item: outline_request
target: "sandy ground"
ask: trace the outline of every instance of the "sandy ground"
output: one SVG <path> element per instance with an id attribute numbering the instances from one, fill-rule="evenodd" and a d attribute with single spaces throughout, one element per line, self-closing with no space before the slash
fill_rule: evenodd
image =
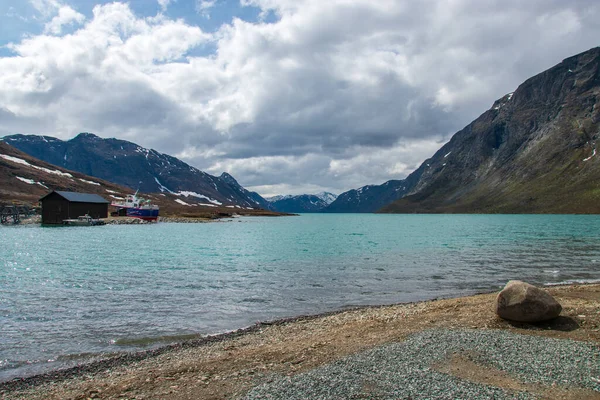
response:
<path id="1" fill-rule="evenodd" d="M 80 399 L 95 398 L 118 399 L 227 399 L 242 397 L 251 388 L 277 375 L 291 375 L 309 370 L 351 354 L 387 343 L 401 341 L 409 335 L 426 329 L 441 328 L 502 329 L 518 333 L 600 343 L 600 284 L 555 287 L 547 289 L 563 306 L 562 316 L 551 322 L 534 325 L 508 322 L 500 319 L 494 314 L 492 306 L 495 294 L 485 294 L 476 296 L 388 306 L 363 308 L 313 317 L 306 317 L 260 325 L 242 334 L 225 336 L 214 341 L 176 348 L 136 361 L 118 361 L 107 368 L 98 367 L 96 371 L 72 371 L 66 375 L 16 383 L 11 382 L 0 385 L 0 395 L 4 399 Z M 600 399 L 600 393 L 567 387 L 555 388 L 526 386 L 502 372 L 474 363 L 468 359 L 458 357 L 432 367 L 463 379 L 516 391 L 526 390 L 546 398 Z"/>

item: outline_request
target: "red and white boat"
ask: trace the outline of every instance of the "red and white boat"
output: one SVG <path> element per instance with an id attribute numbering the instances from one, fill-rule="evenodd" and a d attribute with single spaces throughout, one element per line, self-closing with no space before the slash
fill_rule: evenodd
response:
<path id="1" fill-rule="evenodd" d="M 120 216 L 134 217 L 148 221 L 157 221 L 159 214 L 159 206 L 151 204 L 150 200 L 144 199 L 137 196 L 138 192 L 137 190 L 136 193 L 132 195 L 127 195 L 125 201 L 121 202 L 114 202 L 110 205 L 117 208 L 117 214 Z"/>

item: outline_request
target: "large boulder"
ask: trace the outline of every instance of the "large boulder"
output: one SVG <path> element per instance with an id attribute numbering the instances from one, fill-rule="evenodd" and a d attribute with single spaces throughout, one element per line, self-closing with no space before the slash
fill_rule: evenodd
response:
<path id="1" fill-rule="evenodd" d="M 563 307 L 549 294 L 545 291 L 527 283 L 520 281 L 513 280 L 508 282 L 504 288 L 498 295 L 495 303 L 495 307 L 497 315 L 504 319 L 513 321 L 524 322 L 536 322 L 548 320 L 558 317 Z"/>

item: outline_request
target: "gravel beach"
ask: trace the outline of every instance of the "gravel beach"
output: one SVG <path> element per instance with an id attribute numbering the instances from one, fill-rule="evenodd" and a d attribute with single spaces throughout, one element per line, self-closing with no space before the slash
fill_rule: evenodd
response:
<path id="1" fill-rule="evenodd" d="M 244 399 L 349 399 L 366 398 L 389 399 L 407 398 L 466 399 L 525 399 L 551 396 L 553 392 L 564 399 L 570 392 L 573 398 L 583 398 L 600 393 L 600 346 L 564 339 L 541 338 L 497 330 L 480 331 L 456 329 L 458 330 L 434 330 L 412 335 L 404 342 L 380 346 L 299 375 L 280 378 L 253 389 Z M 496 387 L 489 375 L 475 379 L 463 379 L 453 374 L 450 367 L 455 364 L 469 365 L 495 371 L 512 381 L 513 387 L 519 391 Z M 543 389 L 547 386 L 553 389 Z"/>
<path id="2" fill-rule="evenodd" d="M 336 399 L 458 398 L 471 399 L 503 398 L 600 399 L 600 284 L 553 287 L 547 289 L 564 307 L 560 318 L 540 324 L 511 323 L 497 318 L 492 309 L 495 293 L 399 305 L 360 308 L 317 316 L 302 317 L 260 324 L 243 331 L 180 344 L 149 352 L 115 358 L 91 366 L 0 384 L 0 397 L 4 399 L 80 399 L 95 398 L 118 399 Z"/>

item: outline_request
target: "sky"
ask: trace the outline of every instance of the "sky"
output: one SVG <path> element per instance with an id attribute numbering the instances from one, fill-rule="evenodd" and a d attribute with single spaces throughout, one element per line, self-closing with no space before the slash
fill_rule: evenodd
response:
<path id="1" fill-rule="evenodd" d="M 68 140 L 82 131 L 127 140 L 179 158 L 215 176 L 227 171 L 243 185 L 264 195 L 336 192 L 405 177 L 456 133 L 526 79 L 578 53 L 600 45 L 600 1 L 591 0 L 132 0 L 128 2 L 89 0 L 0 0 L 0 136 L 18 133 L 48 135 Z"/>

